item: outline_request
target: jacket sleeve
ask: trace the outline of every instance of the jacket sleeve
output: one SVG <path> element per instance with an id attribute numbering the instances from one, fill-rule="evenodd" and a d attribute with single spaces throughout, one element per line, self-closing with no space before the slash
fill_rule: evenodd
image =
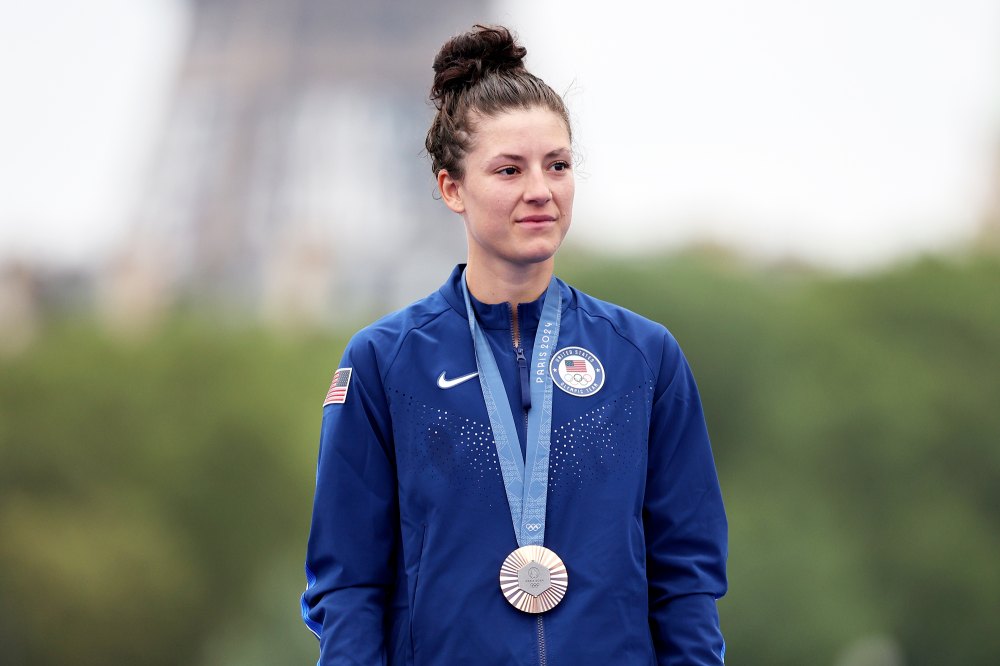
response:
<path id="1" fill-rule="evenodd" d="M 673 338 L 667 333 L 652 409 L 646 493 L 643 512 L 647 549 L 647 574 L 649 585 L 650 624 L 659 666 L 715 666 L 723 663 L 725 649 L 715 600 L 726 593 L 727 521 L 698 391 L 689 366 Z"/>
<path id="2" fill-rule="evenodd" d="M 321 640 L 319 666 L 368 666 L 385 663 L 385 609 L 390 601 L 395 571 L 393 561 L 399 517 L 388 407 L 371 342 L 358 342 L 357 337 L 349 344 L 340 367 L 352 369 L 344 402 L 324 405 L 312 519 L 306 558 L 307 588 L 301 598 L 303 618 L 308 628 Z"/>

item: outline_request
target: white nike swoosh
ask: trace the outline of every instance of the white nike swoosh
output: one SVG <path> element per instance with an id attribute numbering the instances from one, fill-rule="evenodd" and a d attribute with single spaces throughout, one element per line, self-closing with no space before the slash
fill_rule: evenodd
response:
<path id="1" fill-rule="evenodd" d="M 439 377 L 438 376 L 437 383 L 438 387 L 442 389 L 448 389 L 467 381 L 477 376 L 479 372 L 475 372 L 452 379 L 446 379 L 445 374 L 443 371 Z"/>

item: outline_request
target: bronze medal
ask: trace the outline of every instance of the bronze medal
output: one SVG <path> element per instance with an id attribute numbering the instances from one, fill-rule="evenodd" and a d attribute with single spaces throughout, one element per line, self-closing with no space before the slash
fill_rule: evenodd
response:
<path id="1" fill-rule="evenodd" d="M 509 603 L 519 610 L 535 614 L 545 612 L 555 607 L 564 598 L 568 585 L 568 573 L 562 560 L 552 551 L 540 545 L 528 545 L 515 550 L 506 558 L 501 567 L 499 576 L 501 591 Z"/>

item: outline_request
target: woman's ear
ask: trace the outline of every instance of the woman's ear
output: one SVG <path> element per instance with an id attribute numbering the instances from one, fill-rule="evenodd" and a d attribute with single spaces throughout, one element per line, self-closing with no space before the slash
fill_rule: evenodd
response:
<path id="1" fill-rule="evenodd" d="M 459 182 L 453 178 L 446 169 L 441 169 L 437 175 L 437 179 L 438 187 L 444 202 L 452 211 L 459 214 L 464 213 L 465 208 L 460 191 Z"/>

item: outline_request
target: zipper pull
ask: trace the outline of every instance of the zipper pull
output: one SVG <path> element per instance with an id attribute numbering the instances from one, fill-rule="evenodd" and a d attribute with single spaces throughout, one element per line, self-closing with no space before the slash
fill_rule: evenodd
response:
<path id="1" fill-rule="evenodd" d="M 519 346 L 514 349 L 519 370 L 522 408 L 526 411 L 530 409 L 531 405 L 531 400 L 527 361 L 523 347 Z"/>

